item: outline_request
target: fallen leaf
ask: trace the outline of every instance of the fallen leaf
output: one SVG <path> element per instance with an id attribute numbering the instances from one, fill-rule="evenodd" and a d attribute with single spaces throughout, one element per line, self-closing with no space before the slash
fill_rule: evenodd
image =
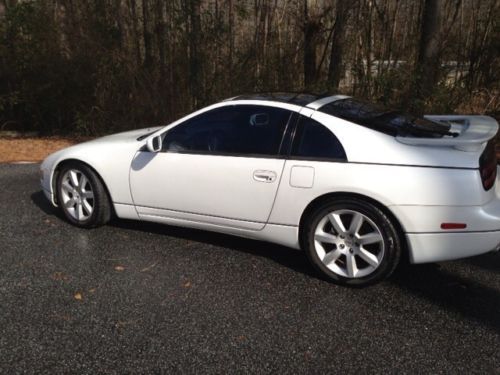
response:
<path id="1" fill-rule="evenodd" d="M 75 293 L 74 297 L 75 299 L 80 301 L 81 299 L 82 301 L 83 297 L 81 293 L 77 292 L 78 293 Z"/>
<path id="2" fill-rule="evenodd" d="M 121 272 L 125 270 L 126 269 L 122 266 L 118 265 L 119 266 L 115 266 L 114 270 L 115 268 L 116 271 Z"/>
<path id="3" fill-rule="evenodd" d="M 188 280 L 184 285 L 185 288 L 190 288 L 191 286 L 191 284 Z"/>

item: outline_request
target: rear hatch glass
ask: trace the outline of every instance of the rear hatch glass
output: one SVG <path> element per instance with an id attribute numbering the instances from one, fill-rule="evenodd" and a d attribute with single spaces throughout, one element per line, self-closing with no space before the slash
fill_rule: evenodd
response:
<path id="1" fill-rule="evenodd" d="M 450 131 L 451 124 L 432 121 L 428 119 L 399 111 L 391 110 L 378 105 L 351 98 L 347 98 L 332 102 L 320 108 L 319 111 L 392 136 L 407 137 L 412 137 L 435 138 L 446 136 L 454 136 L 455 134 Z"/>

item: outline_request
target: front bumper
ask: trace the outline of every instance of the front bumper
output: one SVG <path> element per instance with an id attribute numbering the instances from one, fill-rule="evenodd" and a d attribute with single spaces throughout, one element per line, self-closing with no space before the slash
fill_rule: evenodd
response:
<path id="1" fill-rule="evenodd" d="M 54 196 L 52 192 L 47 190 L 44 188 L 42 188 L 42 190 L 46 198 L 50 201 L 52 205 L 56 206 Z"/>
<path id="2" fill-rule="evenodd" d="M 474 256 L 494 251 L 498 251 L 500 243 L 500 231 L 488 231 L 488 232 L 432 233 L 408 233 L 406 236 L 409 247 L 410 263 L 425 263 L 452 260 Z"/>
<path id="3" fill-rule="evenodd" d="M 52 205 L 57 206 L 55 199 L 54 193 L 51 184 L 52 171 L 48 168 L 42 163 L 39 173 L 40 180 L 40 184 L 43 192 L 46 198 L 50 201 Z"/>

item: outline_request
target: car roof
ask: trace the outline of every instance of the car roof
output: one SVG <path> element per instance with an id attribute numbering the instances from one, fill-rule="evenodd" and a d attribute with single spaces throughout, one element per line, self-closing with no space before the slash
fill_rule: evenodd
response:
<path id="1" fill-rule="evenodd" d="M 318 94 L 299 92 L 270 92 L 268 93 L 262 93 L 246 94 L 226 99 L 226 101 L 245 100 L 251 100 L 272 101 L 297 105 L 314 109 L 318 109 L 320 107 L 333 101 L 342 99 L 347 97 L 340 95 L 322 94 Z"/>

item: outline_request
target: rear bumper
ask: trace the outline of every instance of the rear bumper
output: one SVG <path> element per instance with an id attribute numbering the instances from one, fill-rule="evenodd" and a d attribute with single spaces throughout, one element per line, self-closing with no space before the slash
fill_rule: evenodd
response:
<path id="1" fill-rule="evenodd" d="M 474 256 L 494 251 L 498 251 L 500 244 L 500 231 L 488 231 L 488 232 L 432 233 L 410 233 L 406 234 L 409 247 L 410 263 L 425 263 L 452 260 Z"/>
<path id="2" fill-rule="evenodd" d="M 452 260 L 474 256 L 500 250 L 500 171 L 499 169 L 495 190 L 488 192 L 492 196 L 486 204 L 471 206 L 392 206 L 393 213 L 398 217 L 405 231 L 409 252 L 410 262 L 415 263 L 425 263 Z M 441 230 L 441 223 L 466 223 L 466 230 Z"/>

